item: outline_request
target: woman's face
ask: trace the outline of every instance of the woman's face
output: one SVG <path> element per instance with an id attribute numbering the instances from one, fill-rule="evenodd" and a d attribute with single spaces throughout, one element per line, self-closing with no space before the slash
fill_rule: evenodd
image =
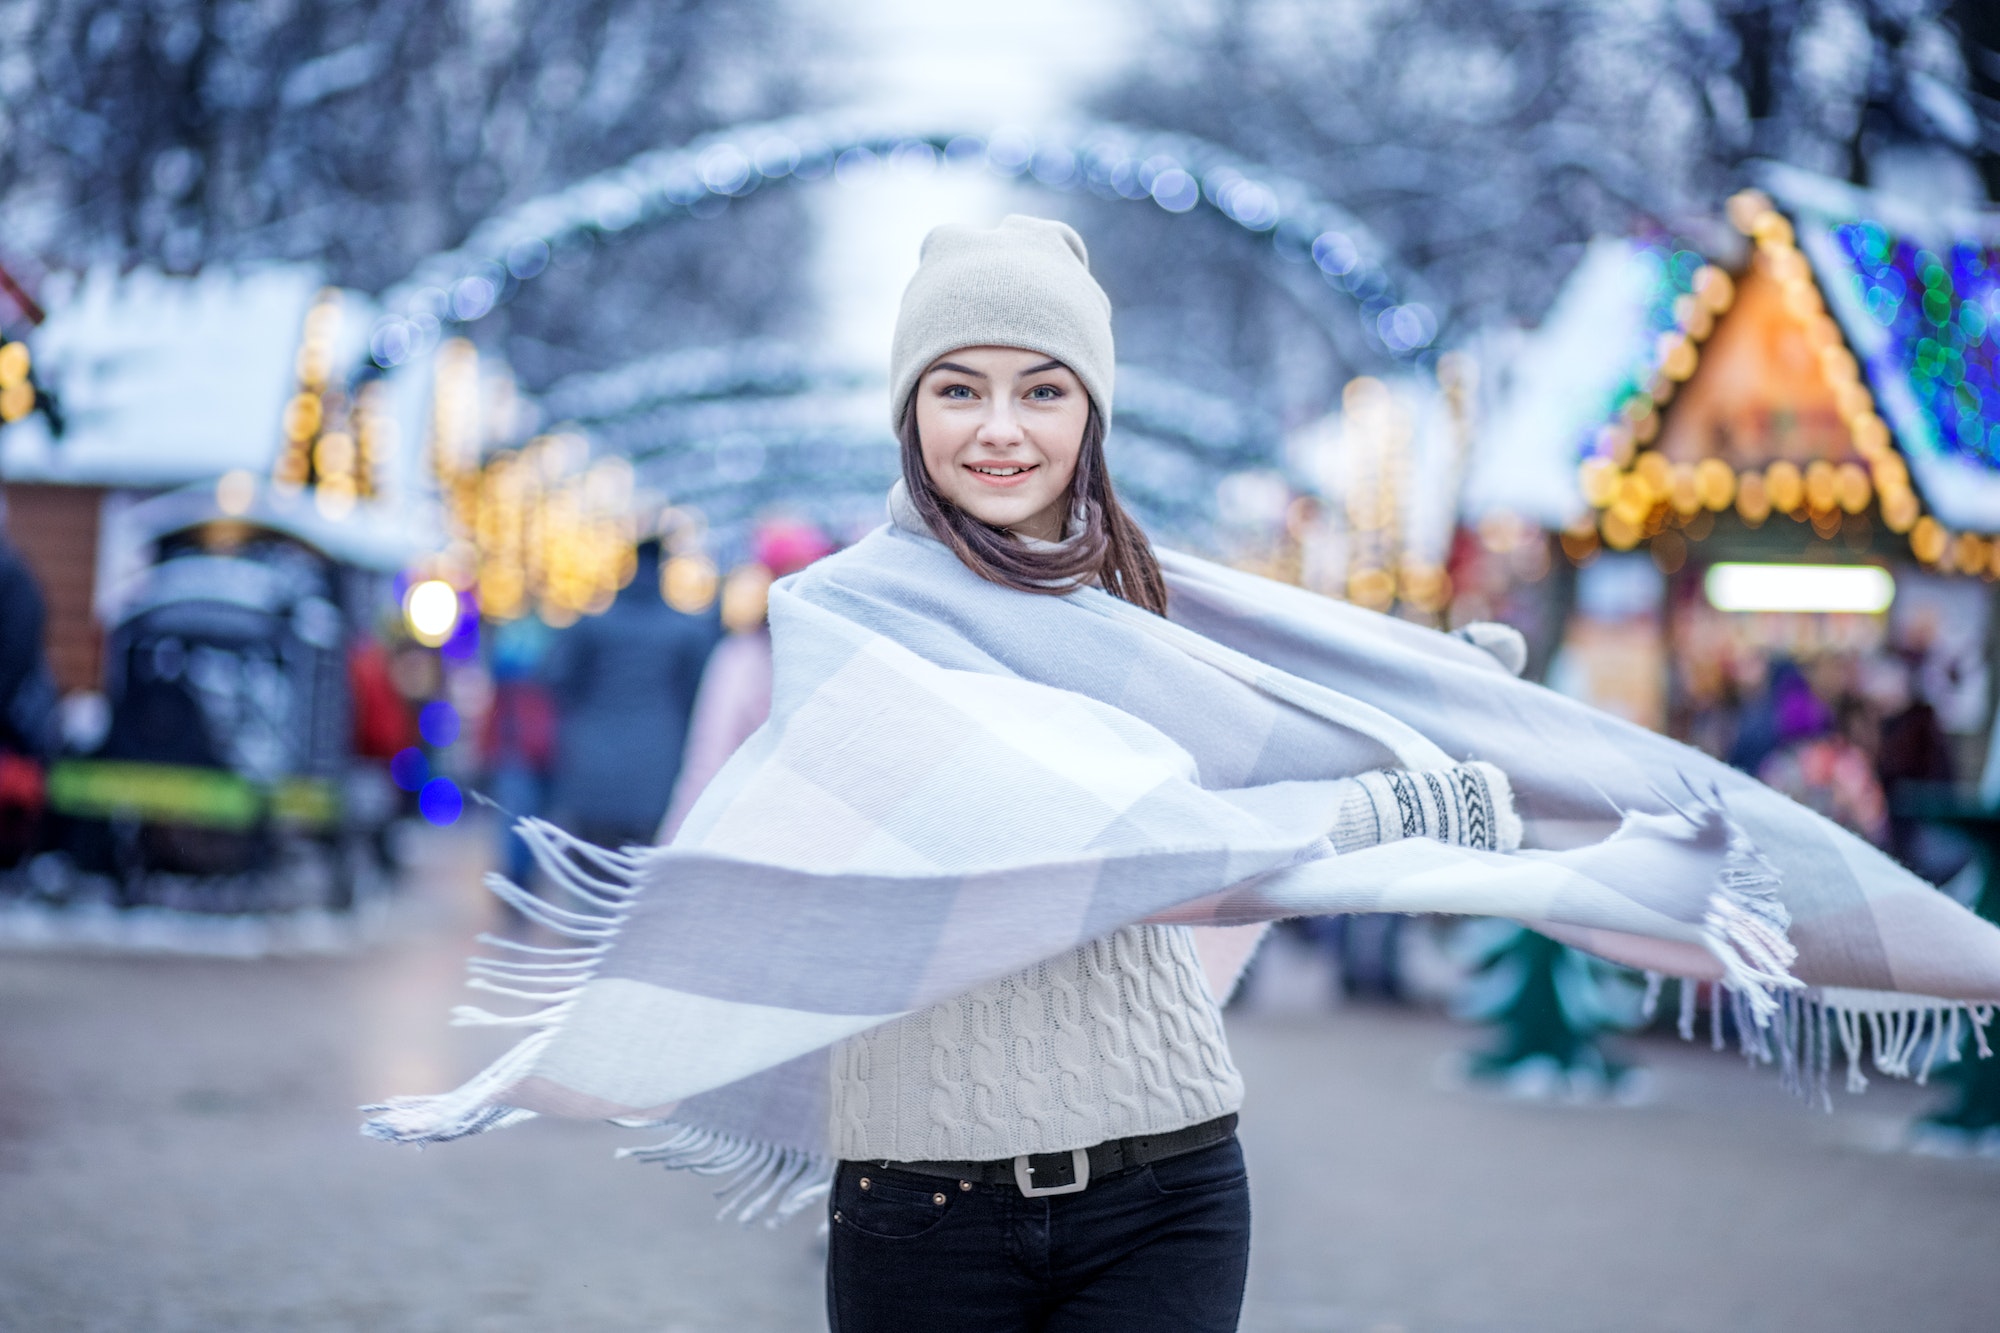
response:
<path id="1" fill-rule="evenodd" d="M 1077 462 L 1089 409 L 1088 393 L 1072 370 L 1040 353 L 1004 347 L 971 347 L 950 352 L 927 367 L 915 391 L 914 408 L 924 465 L 938 493 L 975 519 L 1019 535 L 1057 542 L 1063 537 L 1068 513 L 1068 490 Z"/>

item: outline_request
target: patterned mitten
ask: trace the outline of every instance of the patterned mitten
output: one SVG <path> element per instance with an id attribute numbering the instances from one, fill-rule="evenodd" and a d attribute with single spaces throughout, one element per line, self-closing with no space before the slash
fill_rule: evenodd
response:
<path id="1" fill-rule="evenodd" d="M 1521 844 L 1521 822 L 1514 810 L 1511 787 L 1503 772 L 1488 762 L 1471 762 L 1435 770 L 1377 770 L 1343 781 L 1331 837 L 1338 851 L 1346 852 L 1404 838 L 1423 837 L 1484 850 L 1515 851 Z"/>

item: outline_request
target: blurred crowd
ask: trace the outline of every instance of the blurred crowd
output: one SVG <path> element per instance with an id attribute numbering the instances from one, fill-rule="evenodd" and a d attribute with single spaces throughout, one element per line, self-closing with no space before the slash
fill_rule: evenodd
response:
<path id="1" fill-rule="evenodd" d="M 555 631 L 532 616 L 490 629 L 477 659 L 460 664 L 480 680 L 478 689 L 451 688 L 436 653 L 358 633 L 346 652 L 355 754 L 387 767 L 397 786 L 418 797 L 433 774 L 448 772 L 502 814 L 503 867 L 520 883 L 532 877 L 527 848 L 510 829 L 513 817 L 541 816 L 605 848 L 670 839 L 710 780 L 769 713 L 772 669 L 766 610 L 769 585 L 829 553 L 834 544 L 811 523 L 769 518 L 756 529 L 751 555 L 702 611 L 679 610 L 660 594 L 662 552 L 657 541 L 640 545 L 635 574 L 606 611 Z M 1941 883 L 1966 865 L 1968 849 L 1930 818 L 1954 800 L 1953 783 L 1976 776 L 1979 758 L 1946 715 L 1985 691 L 1986 667 L 1978 652 L 1942 640 L 1933 621 L 1921 620 L 1898 635 L 1801 651 L 1687 627 L 1671 668 L 1677 702 L 1669 729 L 1889 851 L 1922 876 Z M 45 802 L 45 772 L 61 748 L 55 686 L 42 650 L 44 606 L 34 577 L 0 529 L 0 865 L 15 863 L 35 847 Z M 1352 922 L 1334 921 L 1326 945 L 1353 954 Z M 433 712 L 448 697 L 468 706 L 448 712 L 451 734 L 437 733 Z"/>
<path id="2" fill-rule="evenodd" d="M 655 541 L 640 545 L 637 572 L 607 612 L 552 634 L 533 619 L 515 622 L 496 636 L 492 657 L 493 692 L 480 731 L 478 756 L 485 794 L 509 816 L 543 816 L 594 844 L 610 848 L 670 840 L 707 783 L 769 714 L 773 669 L 767 611 L 769 585 L 831 552 L 833 545 L 816 527 L 793 519 L 767 519 L 756 530 L 751 561 L 733 573 L 715 604 L 702 613 L 677 610 L 659 595 L 661 550 Z M 508 827 L 502 834 L 505 869 L 520 884 L 532 878 L 527 847 Z"/>
<path id="3" fill-rule="evenodd" d="M 1961 743 L 1948 733 L 1939 706 L 1965 691 L 1968 676 L 1984 676 L 1980 663 L 1961 659 L 1920 633 L 1908 641 L 1857 652 L 1823 652 L 1808 656 L 1741 651 L 1698 666 L 1682 663 L 1678 673 L 1687 689 L 1686 734 L 1694 744 L 1824 815 L 1889 853 L 1924 877 L 1941 884 L 1964 866 L 1970 853 L 1962 842 L 1938 830 L 1932 818 L 1952 804 L 1955 782 L 1968 776 L 1977 756 L 1960 756 Z"/>
<path id="4" fill-rule="evenodd" d="M 203 622 L 172 601 L 126 618 L 108 637 L 107 693 L 60 698 L 45 646 L 48 612 L 36 569 L 8 540 L 0 511 L 0 865 L 9 893 L 61 907 L 99 901 L 210 912 L 273 911 L 310 899 L 335 910 L 355 904 L 355 884 L 301 890 L 299 856 L 322 850 L 326 875 L 353 880 L 357 859 L 394 878 L 398 824 L 414 819 L 449 825 L 484 806 L 497 815 L 500 866 L 519 884 L 534 885 L 533 861 L 513 821 L 538 816 L 607 849 L 670 838 L 709 781 L 769 713 L 773 671 L 766 609 L 770 585 L 832 551 L 831 539 L 807 522 L 771 517 L 757 527 L 749 556 L 700 608 L 677 608 L 665 594 L 660 542 L 640 543 L 631 577 L 605 611 L 556 630 L 534 616 L 497 624 L 466 623 L 463 636 L 432 647 L 412 639 L 397 618 L 350 615 L 309 661 L 289 638 L 301 616 L 252 617 L 207 587 L 193 590 Z M 258 694 L 300 755 L 250 753 Z M 331 718 L 339 730 L 329 786 L 303 752 Z M 345 675 L 344 702 L 332 707 L 309 683 L 305 696 L 290 681 L 302 659 L 310 678 Z M 226 658 L 241 699 L 217 698 L 209 678 Z M 332 805 L 318 818 L 309 798 L 321 791 Z M 200 554 L 209 567 L 247 554 Z M 261 805 L 242 811 L 243 792 L 262 792 Z M 266 681 L 251 668 L 268 662 L 282 673 Z"/>

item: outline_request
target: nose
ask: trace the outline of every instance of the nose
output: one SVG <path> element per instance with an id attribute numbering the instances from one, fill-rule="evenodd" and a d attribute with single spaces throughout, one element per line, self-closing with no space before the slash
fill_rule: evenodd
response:
<path id="1" fill-rule="evenodd" d="M 1013 404 L 1006 395 L 996 395 L 992 400 L 976 434 L 977 441 L 988 446 L 1003 448 L 1015 446 L 1024 442 L 1024 434 Z"/>

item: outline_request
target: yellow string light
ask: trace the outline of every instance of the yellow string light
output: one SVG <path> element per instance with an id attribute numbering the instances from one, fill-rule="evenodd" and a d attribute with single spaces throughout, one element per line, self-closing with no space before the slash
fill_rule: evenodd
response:
<path id="1" fill-rule="evenodd" d="M 281 441 L 271 477 L 274 488 L 292 493 L 318 481 L 315 454 L 322 435 L 338 425 L 333 419 L 341 405 L 340 395 L 330 384 L 335 346 L 342 319 L 340 291 L 336 288 L 322 288 L 304 317 L 301 341 L 294 360 L 296 385 L 280 416 Z M 343 516 L 350 507 L 337 498 L 320 508 L 331 517 Z"/>
<path id="2" fill-rule="evenodd" d="M 1738 478 L 1736 488 L 1736 507 L 1739 515 L 1745 523 L 1754 529 L 1761 526 L 1770 516 L 1772 509 L 1767 480 L 1764 474 L 1756 471 L 1747 471 Z"/>
<path id="3" fill-rule="evenodd" d="M 1916 521 L 1909 531 L 1909 539 L 1912 552 L 1921 563 L 1936 564 L 1946 555 L 1950 541 L 1950 534 L 1932 516 L 1924 515 Z"/>
<path id="4" fill-rule="evenodd" d="M 27 344 L 17 341 L 0 342 L 0 422 L 13 423 L 25 418 L 36 407 L 37 395 L 31 379 L 32 357 Z"/>

